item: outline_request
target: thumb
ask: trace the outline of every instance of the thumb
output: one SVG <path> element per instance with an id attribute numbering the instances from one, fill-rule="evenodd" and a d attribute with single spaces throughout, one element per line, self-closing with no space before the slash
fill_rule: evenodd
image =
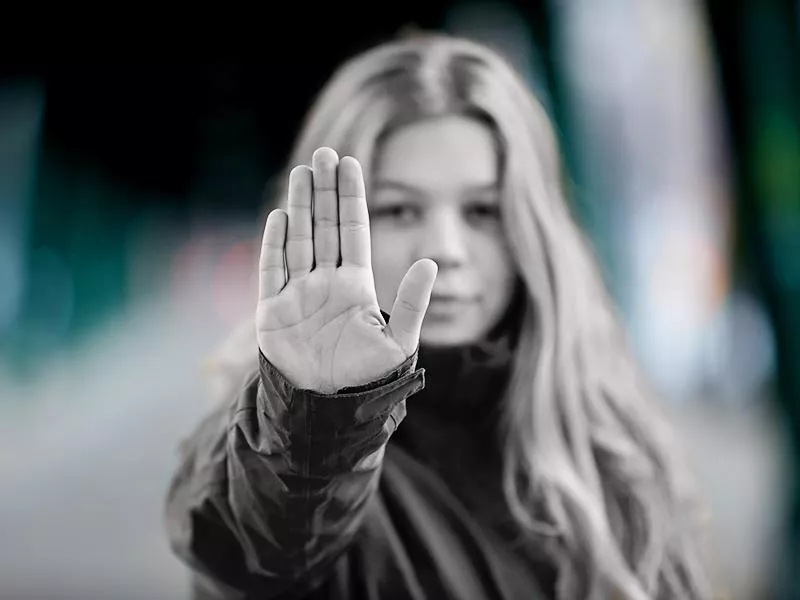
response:
<path id="1" fill-rule="evenodd" d="M 425 313 L 428 307 L 434 282 L 438 272 L 438 267 L 435 262 L 429 259 L 421 259 L 413 264 L 409 269 L 399 285 L 397 296 L 393 306 L 388 327 L 393 338 L 407 355 L 411 355 L 418 345 L 421 327 Z"/>

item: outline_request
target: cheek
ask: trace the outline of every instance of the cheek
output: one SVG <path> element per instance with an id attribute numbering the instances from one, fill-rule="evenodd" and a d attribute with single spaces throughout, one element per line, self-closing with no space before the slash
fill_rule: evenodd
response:
<path id="1" fill-rule="evenodd" d="M 490 310 L 494 312 L 502 312 L 508 304 L 513 293 L 516 274 L 514 262 L 507 244 L 498 237 L 482 238 L 481 243 L 476 243 L 476 248 L 481 248 L 477 256 L 479 262 L 483 287 Z"/>

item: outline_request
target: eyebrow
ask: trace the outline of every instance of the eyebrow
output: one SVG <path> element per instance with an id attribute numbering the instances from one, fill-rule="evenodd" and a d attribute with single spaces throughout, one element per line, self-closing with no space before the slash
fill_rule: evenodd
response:
<path id="1" fill-rule="evenodd" d="M 377 180 L 374 185 L 374 189 L 391 189 L 406 192 L 410 192 L 419 194 L 425 191 L 411 184 L 393 180 L 384 180 Z M 499 184 L 495 182 L 468 185 L 464 188 L 471 191 L 495 191 L 499 188 Z"/>

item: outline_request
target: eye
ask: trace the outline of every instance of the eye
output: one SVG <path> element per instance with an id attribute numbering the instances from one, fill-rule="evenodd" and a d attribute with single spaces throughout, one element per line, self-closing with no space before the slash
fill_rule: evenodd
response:
<path id="1" fill-rule="evenodd" d="M 500 218 L 500 208 L 498 204 L 494 202 L 482 201 L 475 201 L 466 205 L 465 210 L 466 216 L 469 221 L 478 224 L 487 224 L 499 222 Z"/>
<path id="2" fill-rule="evenodd" d="M 371 219 L 373 220 L 400 226 L 409 226 L 418 222 L 421 217 L 421 211 L 419 207 L 411 203 L 405 202 L 394 202 L 376 206 L 371 210 Z"/>

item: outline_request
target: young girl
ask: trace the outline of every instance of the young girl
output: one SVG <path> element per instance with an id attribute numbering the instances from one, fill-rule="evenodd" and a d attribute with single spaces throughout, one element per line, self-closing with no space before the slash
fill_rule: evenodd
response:
<path id="1" fill-rule="evenodd" d="M 691 599 L 712 597 L 696 539 L 684 472 L 678 465 L 668 426 L 641 380 L 588 247 L 565 202 L 555 135 L 542 107 L 501 57 L 473 42 L 432 35 L 385 44 L 351 60 L 335 74 L 308 117 L 293 154 L 285 204 L 267 217 L 261 256 L 255 331 L 236 351 L 248 370 L 242 384 L 183 444 L 183 458 L 168 495 L 167 526 L 173 549 L 193 569 L 196 598 L 476 599 L 559 598 Z"/>

